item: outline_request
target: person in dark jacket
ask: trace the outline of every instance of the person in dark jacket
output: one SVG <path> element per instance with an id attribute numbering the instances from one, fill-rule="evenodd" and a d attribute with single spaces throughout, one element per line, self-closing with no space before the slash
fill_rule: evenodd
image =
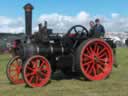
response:
<path id="1" fill-rule="evenodd" d="M 95 22 L 96 23 L 95 26 L 95 37 L 98 38 L 103 38 L 105 34 L 105 30 L 103 25 L 100 24 L 100 19 L 96 19 Z"/>

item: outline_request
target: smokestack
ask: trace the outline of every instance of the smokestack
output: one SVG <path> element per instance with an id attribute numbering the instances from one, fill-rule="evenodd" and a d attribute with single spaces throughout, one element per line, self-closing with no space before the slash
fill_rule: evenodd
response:
<path id="1" fill-rule="evenodd" d="M 31 4 L 27 4 L 24 6 L 25 14 L 25 32 L 27 36 L 27 38 L 31 38 L 30 37 L 32 34 L 32 14 L 33 6 Z"/>

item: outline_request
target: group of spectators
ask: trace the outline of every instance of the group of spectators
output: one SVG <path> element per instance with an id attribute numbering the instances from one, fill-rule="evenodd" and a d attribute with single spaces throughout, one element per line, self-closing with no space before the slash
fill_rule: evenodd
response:
<path id="1" fill-rule="evenodd" d="M 90 21 L 89 23 L 90 27 L 89 33 L 90 32 L 91 37 L 99 38 L 103 38 L 105 34 L 105 30 L 103 25 L 100 23 L 100 19 L 97 18 L 94 23 L 94 21 Z"/>

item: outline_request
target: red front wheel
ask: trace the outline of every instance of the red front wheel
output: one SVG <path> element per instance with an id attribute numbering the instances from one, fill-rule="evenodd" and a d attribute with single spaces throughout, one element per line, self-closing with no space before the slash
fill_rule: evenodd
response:
<path id="1" fill-rule="evenodd" d="M 31 57 L 26 63 L 23 69 L 23 76 L 25 81 L 28 86 L 33 87 L 41 87 L 47 84 L 50 79 L 51 75 L 51 67 L 48 61 L 45 57 L 36 55 L 36 56 Z"/>
<path id="2" fill-rule="evenodd" d="M 22 78 L 22 73 L 21 75 L 22 67 L 22 61 L 20 57 L 18 56 L 15 57 L 9 61 L 9 62 L 7 66 L 6 72 L 7 76 L 11 83 L 16 84 L 20 84 L 24 83 L 24 80 Z"/>

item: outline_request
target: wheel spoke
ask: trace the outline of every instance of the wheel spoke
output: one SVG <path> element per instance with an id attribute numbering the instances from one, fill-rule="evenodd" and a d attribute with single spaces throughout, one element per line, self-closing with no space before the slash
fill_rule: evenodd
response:
<path id="1" fill-rule="evenodd" d="M 11 64 L 12 67 L 16 67 L 17 65 L 14 63 Z"/>
<path id="2" fill-rule="evenodd" d="M 104 51 L 105 53 L 106 48 L 103 48 L 98 54 L 101 55 Z"/>
<path id="3" fill-rule="evenodd" d="M 18 81 L 20 74 L 21 73 L 17 73 L 17 77 L 16 75 Z"/>
<path id="4" fill-rule="evenodd" d="M 36 84 L 38 84 L 39 80 L 38 74 L 36 74 L 36 82 L 35 80 Z"/>
<path id="5" fill-rule="evenodd" d="M 9 69 L 9 73 L 10 72 L 18 71 L 16 69 Z"/>
<path id="6" fill-rule="evenodd" d="M 40 65 L 41 68 L 45 63 L 44 59 Z"/>
<path id="7" fill-rule="evenodd" d="M 86 48 L 88 55 L 91 55 L 91 53 L 88 47 L 87 46 L 87 50 Z"/>
<path id="8" fill-rule="evenodd" d="M 47 73 L 45 73 L 41 71 L 41 77 L 42 75 L 45 79 Z"/>
<path id="9" fill-rule="evenodd" d="M 42 72 L 47 71 L 48 71 L 48 68 L 46 67 L 44 68 L 40 68 L 40 69 Z"/>
<path id="10" fill-rule="evenodd" d="M 88 70 L 88 74 L 91 74 L 92 72 L 92 67 Z"/>
<path id="11" fill-rule="evenodd" d="M 99 54 L 100 49 L 98 45 L 96 52 L 96 54 Z"/>
<path id="12" fill-rule="evenodd" d="M 98 61 L 98 64 L 105 66 L 105 63 L 100 61 Z"/>
<path id="13" fill-rule="evenodd" d="M 16 64 L 19 65 L 18 59 L 16 59 Z"/>
<path id="14" fill-rule="evenodd" d="M 15 78 L 17 81 L 16 76 L 17 78 L 17 74 L 15 74 L 10 77 L 14 80 Z"/>
<path id="15" fill-rule="evenodd" d="M 94 65 L 90 64 L 90 67 L 88 71 L 87 71 L 90 75 L 92 72 L 93 66 Z"/>
<path id="16" fill-rule="evenodd" d="M 34 77 L 35 76 L 31 76 L 29 80 L 29 82 L 33 82 L 32 81 Z"/>
<path id="17" fill-rule="evenodd" d="M 39 74 L 39 81 L 42 81 L 43 80 L 41 76 Z"/>
<path id="18" fill-rule="evenodd" d="M 100 52 L 100 46 L 96 43 L 94 48 L 96 48 L 94 50 L 96 55 L 98 56 Z"/>
<path id="19" fill-rule="evenodd" d="M 99 61 L 103 62 L 105 64 L 109 63 L 107 58 L 103 59 L 99 59 Z"/>
<path id="20" fill-rule="evenodd" d="M 95 67 L 93 65 L 93 71 L 95 77 L 97 74 Z"/>
<path id="21" fill-rule="evenodd" d="M 94 52 L 91 46 L 89 47 L 88 47 L 91 53 L 95 53 Z"/>
<path id="22" fill-rule="evenodd" d="M 92 59 L 92 56 L 85 54 L 83 54 L 83 56 L 88 58 L 91 59 Z"/>
<path id="23" fill-rule="evenodd" d="M 96 65 L 98 70 L 100 69 L 104 74 L 104 68 L 100 66 L 102 65 L 98 64 Z"/>
<path id="24" fill-rule="evenodd" d="M 83 65 L 86 66 L 94 62 L 91 60 L 89 61 L 84 63 Z"/>
<path id="25" fill-rule="evenodd" d="M 26 68 L 31 71 L 33 71 L 33 68 L 32 68 L 28 66 Z"/>
<path id="26" fill-rule="evenodd" d="M 16 79 L 12 76 L 9 77 L 14 81 Z"/>
<path id="27" fill-rule="evenodd" d="M 98 45 L 96 42 L 94 45 L 94 52 L 97 53 Z"/>
<path id="28" fill-rule="evenodd" d="M 31 63 L 32 63 L 34 68 L 37 68 L 37 63 L 35 61 L 31 61 Z"/>
<path id="29" fill-rule="evenodd" d="M 97 57 L 101 58 L 107 55 L 104 53 L 100 55 Z"/>
<path id="30" fill-rule="evenodd" d="M 75 26 L 74 31 L 77 33 L 76 27 Z"/>
<path id="31" fill-rule="evenodd" d="M 37 68 L 39 63 L 39 59 L 38 58 L 35 60 L 36 64 L 36 68 Z"/>
<path id="32" fill-rule="evenodd" d="M 32 72 L 30 73 L 26 73 L 26 77 L 28 77 L 34 75 L 34 73 Z"/>

